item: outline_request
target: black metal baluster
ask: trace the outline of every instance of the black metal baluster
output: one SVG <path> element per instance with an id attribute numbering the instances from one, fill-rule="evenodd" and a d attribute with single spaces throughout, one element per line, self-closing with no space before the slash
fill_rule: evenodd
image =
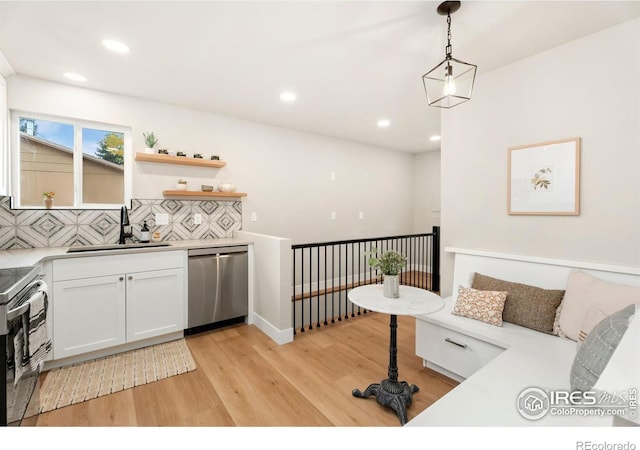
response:
<path id="1" fill-rule="evenodd" d="M 312 318 L 312 255 L 313 247 L 309 247 L 309 285 L 310 283 L 309 290 L 309 319 L 308 330 L 312 330 L 313 329 Z"/>
<path id="2" fill-rule="evenodd" d="M 338 276 L 339 283 L 342 283 L 341 278 L 341 266 L 342 262 L 341 258 L 342 248 L 342 244 L 338 244 L 339 254 L 338 261 L 339 265 Z M 338 321 L 342 320 L 341 314 L 342 298 L 342 289 L 340 289 L 339 293 L 338 314 Z"/>
<path id="3" fill-rule="evenodd" d="M 302 248 L 301 251 L 301 297 L 300 301 L 301 307 L 301 332 L 305 332 L 304 321 L 304 248 Z"/>
<path id="4" fill-rule="evenodd" d="M 320 247 L 319 245 L 316 249 L 317 259 L 316 257 L 317 267 L 317 302 L 317 320 L 316 327 L 319 328 L 320 326 Z"/>
<path id="5" fill-rule="evenodd" d="M 345 249 L 345 279 L 347 290 L 346 288 L 347 296 L 345 302 L 345 317 L 344 315 L 345 320 L 349 320 L 348 306 L 349 302 L 348 302 L 349 280 L 349 249 L 348 244 L 346 244 Z"/>
<path id="6" fill-rule="evenodd" d="M 331 303 L 331 323 L 335 323 L 335 314 L 334 310 L 335 300 L 334 294 L 335 296 L 335 247 L 333 244 L 331 247 L 332 262 L 331 263 L 332 284 Z"/>
<path id="7" fill-rule="evenodd" d="M 327 318 L 327 303 L 328 291 L 327 286 L 328 288 L 327 275 L 327 247 L 325 244 L 324 249 L 324 323 L 325 327 L 328 323 Z"/>

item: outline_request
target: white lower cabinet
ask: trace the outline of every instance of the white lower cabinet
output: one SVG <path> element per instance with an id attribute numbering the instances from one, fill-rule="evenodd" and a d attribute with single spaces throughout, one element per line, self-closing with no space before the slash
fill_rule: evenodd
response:
<path id="1" fill-rule="evenodd" d="M 87 257 L 55 260 L 53 264 L 53 358 L 59 359 L 105 349 L 119 345 L 155 337 L 183 330 L 186 295 L 184 253 L 180 251 Z"/>
<path id="2" fill-rule="evenodd" d="M 53 284 L 53 318 L 54 328 L 53 332 L 54 356 L 57 359 L 107 348 L 125 343 L 125 313 L 126 305 L 124 276 L 105 276 L 55 282 Z"/>
<path id="3" fill-rule="evenodd" d="M 137 273 L 127 275 L 126 286 L 127 303 L 126 314 L 127 329 L 126 334 L 127 342 L 135 341 L 165 334 L 183 329 L 183 318 L 184 302 L 183 298 L 184 280 L 183 269 L 168 269 L 158 271 Z"/>

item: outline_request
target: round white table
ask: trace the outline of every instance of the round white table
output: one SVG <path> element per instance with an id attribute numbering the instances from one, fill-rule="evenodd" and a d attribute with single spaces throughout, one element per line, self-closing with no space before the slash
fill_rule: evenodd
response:
<path id="1" fill-rule="evenodd" d="M 399 289 L 399 298 L 388 298 L 383 295 L 383 285 L 378 284 L 358 287 L 351 290 L 348 294 L 348 298 L 352 303 L 365 309 L 382 313 L 390 314 L 390 339 L 388 377 L 380 382 L 369 385 L 363 392 L 358 389 L 352 391 L 353 396 L 363 398 L 375 395 L 378 402 L 383 405 L 392 408 L 398 416 L 402 425 L 407 423 L 406 409 L 412 402 L 412 394 L 420 389 L 415 385 L 410 385 L 405 381 L 398 381 L 397 353 L 397 315 L 413 315 L 434 313 L 444 307 L 444 300 L 435 293 L 423 289 L 401 285 Z"/>

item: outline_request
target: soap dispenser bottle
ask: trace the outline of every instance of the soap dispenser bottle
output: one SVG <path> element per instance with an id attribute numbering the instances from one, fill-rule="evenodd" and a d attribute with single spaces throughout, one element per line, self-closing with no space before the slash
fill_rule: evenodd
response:
<path id="1" fill-rule="evenodd" d="M 148 243 L 149 241 L 149 229 L 145 220 L 141 229 L 140 242 L 144 243 Z"/>

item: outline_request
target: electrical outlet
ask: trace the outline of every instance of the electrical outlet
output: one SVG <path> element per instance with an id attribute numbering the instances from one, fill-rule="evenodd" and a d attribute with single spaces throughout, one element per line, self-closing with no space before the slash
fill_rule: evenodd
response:
<path id="1" fill-rule="evenodd" d="M 358 217 L 360 218 L 358 219 L 363 219 L 364 215 L 363 217 L 363 213 L 364 212 L 360 211 Z"/>
<path id="2" fill-rule="evenodd" d="M 332 211 L 330 215 L 331 219 L 332 220 L 336 220 L 336 212 L 334 211 Z"/>
<path id="3" fill-rule="evenodd" d="M 251 215 L 251 220 L 252 222 L 256 222 L 257 220 L 257 214 L 256 212 L 252 212 Z"/>
<path id="4" fill-rule="evenodd" d="M 155 221 L 156 225 L 168 225 L 169 223 L 169 215 L 166 213 L 156 213 L 155 216 Z"/>
<path id="5" fill-rule="evenodd" d="M 335 171 L 331 171 L 330 174 L 330 179 L 332 180 L 336 180 L 336 175 Z"/>
<path id="6" fill-rule="evenodd" d="M 202 215 L 200 214 L 194 214 L 193 218 L 194 220 L 194 224 L 198 225 L 202 223 Z"/>

